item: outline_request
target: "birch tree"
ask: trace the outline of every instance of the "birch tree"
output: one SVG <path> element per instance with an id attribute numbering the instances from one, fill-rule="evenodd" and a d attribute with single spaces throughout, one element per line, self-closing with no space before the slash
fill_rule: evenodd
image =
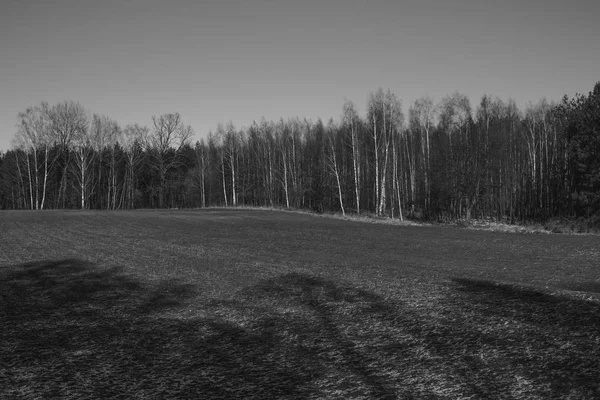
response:
<path id="1" fill-rule="evenodd" d="M 75 175 L 80 195 L 80 201 L 81 209 L 86 209 L 88 205 L 89 189 L 91 182 L 91 177 L 93 172 L 91 166 L 95 155 L 92 138 L 86 126 L 82 124 L 79 129 L 74 134 L 72 138 L 72 145 L 75 156 Z"/>
<path id="2" fill-rule="evenodd" d="M 51 123 L 49 115 L 49 104 L 43 101 L 39 106 L 30 107 L 24 112 L 18 114 L 17 136 L 20 138 L 17 141 L 27 157 L 27 164 L 29 172 L 29 177 L 33 173 L 34 184 L 30 181 L 30 186 L 35 188 L 31 197 L 31 207 L 39 210 L 44 208 L 45 203 L 49 169 L 50 167 L 49 152 L 52 144 L 51 140 Z M 33 171 L 32 173 L 29 160 L 30 154 L 33 161 Z"/>
<path id="3" fill-rule="evenodd" d="M 230 173 L 231 175 L 232 205 L 234 208 L 237 204 L 236 181 L 236 168 L 238 152 L 239 142 L 239 136 L 232 122 L 230 121 L 227 126 L 225 134 L 223 138 L 223 143 L 225 156 L 228 161 Z"/>
<path id="4" fill-rule="evenodd" d="M 57 201 L 57 206 L 61 205 L 65 207 L 67 185 L 68 183 L 68 171 L 71 161 L 71 143 L 75 136 L 87 131 L 88 127 L 88 117 L 82 105 L 72 101 L 64 101 L 50 107 L 49 111 L 49 115 L 51 123 L 53 142 L 57 144 L 62 158 L 62 171 Z"/>
<path id="5" fill-rule="evenodd" d="M 432 131 L 435 126 L 436 110 L 433 99 L 429 97 L 424 97 L 415 100 L 409 109 L 409 113 L 410 129 L 413 135 L 418 135 L 421 143 L 421 155 L 423 175 L 425 195 L 424 207 L 427 211 L 430 207 L 431 197 L 431 189 L 430 185 L 431 177 L 431 162 L 430 164 L 431 142 L 430 138 Z"/>
<path id="6" fill-rule="evenodd" d="M 399 149 L 402 142 L 408 144 L 406 138 L 401 137 L 404 133 L 404 115 L 402 109 L 402 102 L 392 92 L 388 90 L 386 97 L 385 107 L 388 115 L 387 122 L 389 142 L 392 149 L 392 173 L 391 208 L 392 214 L 394 209 L 394 198 L 395 196 L 398 206 L 400 220 L 403 220 L 402 207 L 402 201 L 401 190 L 402 184 L 401 180 L 402 174 L 401 170 L 402 166 Z M 411 179 L 411 191 L 414 190 L 414 158 L 406 145 L 407 150 L 406 157 L 408 161 L 409 171 L 409 175 Z M 383 198 L 382 211 L 385 206 L 385 200 Z M 386 152 L 386 160 L 387 158 L 387 150 Z"/>
<path id="7" fill-rule="evenodd" d="M 289 170 L 290 169 L 289 164 L 290 157 L 288 148 L 288 144 L 291 140 L 286 126 L 282 118 L 278 125 L 278 129 L 276 137 L 277 142 L 277 146 L 281 156 L 281 163 L 282 177 L 281 181 L 284 192 L 286 204 L 286 208 L 290 209 L 290 201 L 288 180 Z M 293 125 L 292 127 L 292 137 L 293 135 Z"/>
<path id="8" fill-rule="evenodd" d="M 380 154 L 382 147 L 383 138 L 385 130 L 383 127 L 385 124 L 384 96 L 383 89 L 379 88 L 376 93 L 371 93 L 369 99 L 367 107 L 368 119 L 372 128 L 371 133 L 373 140 L 373 147 L 375 174 L 375 204 L 377 215 L 380 215 L 380 207 L 382 194 L 380 170 Z"/>
<path id="9" fill-rule="evenodd" d="M 149 133 L 149 129 L 145 126 L 134 124 L 125 127 L 121 133 L 119 141 L 125 153 L 126 165 L 126 171 L 124 180 L 126 204 L 128 208 L 134 208 L 135 186 L 136 178 L 143 155 L 143 144 L 147 142 L 147 137 Z"/>
<path id="10" fill-rule="evenodd" d="M 327 164 L 329 168 L 334 175 L 336 181 L 338 192 L 338 196 L 341 209 L 343 216 L 345 216 L 345 212 L 343 199 L 342 188 L 340 178 L 340 174 L 338 166 L 338 162 L 336 154 L 336 147 L 334 141 L 334 132 L 333 125 L 330 124 L 328 128 L 328 150 L 326 154 L 327 158 Z"/>
<path id="11" fill-rule="evenodd" d="M 360 154 L 358 132 L 358 128 L 360 124 L 360 119 L 356 110 L 356 106 L 350 101 L 345 101 L 343 108 L 343 114 L 342 119 L 344 127 L 350 132 L 352 155 L 352 162 L 356 210 L 357 214 L 360 214 L 360 193 L 361 183 L 360 178 L 361 174 L 360 169 Z"/>
<path id="12" fill-rule="evenodd" d="M 206 207 L 206 184 L 208 164 L 209 162 L 208 147 L 203 139 L 195 143 L 195 151 L 198 168 L 199 173 L 197 178 L 198 186 L 200 190 L 201 203 L 201 207 L 204 208 Z"/>
<path id="13" fill-rule="evenodd" d="M 180 164 L 179 154 L 184 145 L 188 144 L 193 132 L 190 126 L 184 126 L 179 113 L 170 113 L 152 117 L 154 129 L 147 137 L 146 146 L 153 170 L 157 172 L 159 179 L 159 207 L 163 208 L 165 203 L 164 199 L 167 181 L 167 176 L 170 171 Z"/>
<path id="14" fill-rule="evenodd" d="M 90 133 L 94 150 L 99 160 L 98 165 L 98 185 L 102 186 L 102 172 L 104 169 L 104 153 L 108 151 L 108 173 L 106 179 L 106 209 L 115 209 L 117 205 L 117 189 L 116 152 L 117 144 L 121 135 L 121 130 L 117 122 L 108 117 L 103 115 L 93 114 Z"/>

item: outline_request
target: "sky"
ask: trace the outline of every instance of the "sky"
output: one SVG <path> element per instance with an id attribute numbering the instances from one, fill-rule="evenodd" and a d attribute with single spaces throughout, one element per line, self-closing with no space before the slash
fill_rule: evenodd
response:
<path id="1" fill-rule="evenodd" d="M 405 112 L 413 101 L 427 94 L 437 101 L 456 90 L 468 96 L 474 109 L 483 94 L 515 99 L 519 108 L 543 98 L 559 101 L 563 96 L 589 92 L 600 78 L 600 1 L 509 0 L 497 1 L 463 0 L 180 0 L 0 0 L 0 150 L 10 149 L 18 113 L 45 100 L 52 104 L 65 100 L 79 101 L 89 113 L 105 114 L 123 125 L 134 123 L 151 126 L 151 116 L 177 112 L 195 130 L 195 140 L 204 137 L 220 123 L 232 122 L 239 128 L 265 117 L 268 121 L 291 117 L 339 120 L 345 99 L 353 101 L 363 116 L 369 94 L 379 87 L 393 91 L 404 102 Z"/>

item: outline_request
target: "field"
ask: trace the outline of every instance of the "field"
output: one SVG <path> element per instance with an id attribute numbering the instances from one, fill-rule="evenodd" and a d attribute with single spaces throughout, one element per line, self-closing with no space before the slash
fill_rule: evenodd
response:
<path id="1" fill-rule="evenodd" d="M 0 398 L 46 399 L 117 398 L 247 398 L 447 398 L 588 399 L 600 397 L 600 240 L 597 236 L 545 235 L 490 232 L 444 227 L 382 225 L 276 211 L 214 209 L 201 211 L 152 211 L 106 212 L 64 211 L 0 212 Z"/>

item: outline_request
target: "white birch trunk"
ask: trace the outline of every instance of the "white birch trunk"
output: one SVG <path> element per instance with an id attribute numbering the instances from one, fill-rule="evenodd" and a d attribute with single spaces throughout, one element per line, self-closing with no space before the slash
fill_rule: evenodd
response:
<path id="1" fill-rule="evenodd" d="M 226 207 L 228 206 L 228 202 L 226 188 L 226 184 L 224 168 L 224 158 L 222 154 L 221 159 L 221 163 L 222 169 L 221 167 L 222 175 L 223 193 L 224 194 L 225 206 Z"/>
<path id="2" fill-rule="evenodd" d="M 47 180 L 48 174 L 48 146 L 45 146 L 44 161 L 44 173 L 43 190 L 41 203 L 40 208 L 43 211 L 44 207 L 46 195 Z"/>
<path id="3" fill-rule="evenodd" d="M 286 206 L 288 210 L 290 208 L 289 201 L 288 185 L 287 170 L 287 152 L 284 146 L 283 151 L 283 155 L 284 175 L 284 188 L 286 200 Z"/>
<path id="4" fill-rule="evenodd" d="M 355 190 L 356 204 L 357 214 L 360 215 L 360 190 L 358 164 L 358 154 L 357 141 L 356 134 L 354 126 L 354 121 L 352 121 L 351 126 L 352 143 L 353 157 L 353 164 L 354 178 Z"/>
<path id="5" fill-rule="evenodd" d="M 29 154 L 25 153 L 26 158 L 26 162 L 28 174 L 29 183 L 30 199 L 30 207 L 32 211 L 34 208 L 33 197 L 32 184 L 32 180 L 30 167 Z"/>

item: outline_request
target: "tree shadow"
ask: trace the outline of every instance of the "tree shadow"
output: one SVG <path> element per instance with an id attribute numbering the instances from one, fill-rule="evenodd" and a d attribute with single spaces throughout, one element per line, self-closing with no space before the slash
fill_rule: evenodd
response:
<path id="1" fill-rule="evenodd" d="M 1 334 L 0 359 L 10 361 L 0 367 L 0 397 L 45 398 L 57 397 L 64 398 L 130 396 L 208 398 L 304 398 L 320 391 L 312 382 L 322 377 L 323 359 L 318 353 L 323 345 L 312 348 L 285 337 L 286 332 L 292 335 L 318 333 L 328 346 L 337 341 L 335 324 L 329 322 L 327 312 L 313 296 L 322 287 L 333 300 L 346 299 L 347 295 L 331 284 L 300 276 L 287 276 L 278 281 L 267 281 L 231 300 L 213 300 L 195 292 L 193 285 L 168 280 L 155 285 L 143 284 L 126 275 L 121 268 L 101 268 L 82 260 L 71 259 L 59 261 L 47 261 L 7 267 L 0 274 L 0 315 L 4 328 Z M 340 367 L 363 376 L 378 398 L 391 397 L 380 380 L 369 373 L 350 345 L 340 342 L 336 345 L 341 357 Z M 305 331 L 307 310 L 301 310 L 301 316 L 285 316 L 273 311 L 280 298 L 297 290 L 301 291 L 301 305 L 307 304 L 319 311 L 320 324 Z M 271 298 L 260 294 L 288 287 Z M 360 361 L 355 365 L 343 361 L 344 356 Z M 191 307 L 194 312 L 190 316 L 183 311 Z M 319 332 L 324 325 L 328 330 Z"/>
<path id="2" fill-rule="evenodd" d="M 574 282 L 572 283 L 568 283 L 561 286 L 561 288 L 572 291 L 583 292 L 596 293 L 600 293 L 600 282 Z"/>
<path id="3" fill-rule="evenodd" d="M 489 281 L 472 279 L 454 278 L 455 288 L 458 293 L 463 296 L 464 304 L 470 308 L 468 312 L 471 318 L 471 326 L 478 326 L 485 331 L 477 337 L 481 347 L 493 351 L 501 351 L 510 356 L 510 363 L 503 360 L 507 368 L 539 386 L 546 386 L 554 397 L 585 398 L 598 398 L 600 394 L 600 340 L 600 306 L 598 302 L 551 294 L 539 289 Z"/>
<path id="4" fill-rule="evenodd" d="M 600 334 L 600 324 L 595 323 L 600 315 L 600 304 L 597 302 L 556 295 L 534 288 L 483 280 L 456 278 L 451 279 L 456 285 L 456 290 L 465 294 L 469 295 L 474 304 L 487 315 L 496 316 L 501 316 L 527 323 L 536 324 L 542 326 L 553 326 L 572 331 L 578 332 L 582 329 L 589 333 Z"/>
<path id="5" fill-rule="evenodd" d="M 562 301 L 484 282 L 455 279 L 457 296 L 439 309 L 450 314 L 429 316 L 396 298 L 386 298 L 362 288 L 301 273 L 292 273 L 257 282 L 226 299 L 214 299 L 199 291 L 193 283 L 169 279 L 154 285 L 125 274 L 124 268 L 104 268 L 76 259 L 15 265 L 0 270 L 0 361 L 0 398 L 152 397 L 157 398 L 435 398 L 445 394 L 452 397 L 491 397 L 504 392 L 513 372 L 550 366 L 550 373 L 528 374 L 530 381 L 544 384 L 556 378 L 554 372 L 564 374 L 570 382 L 528 394 L 547 395 L 574 393 L 573 388 L 585 387 L 598 391 L 600 384 L 586 381 L 598 365 L 591 357 L 600 355 L 599 344 L 589 338 L 598 331 L 589 322 L 572 331 L 588 335 L 575 345 L 576 350 L 588 351 L 587 372 L 568 372 L 583 365 L 575 350 L 545 355 L 536 341 L 549 340 L 551 326 L 567 331 L 562 318 L 544 320 L 545 326 L 510 335 L 495 329 L 480 331 L 472 329 L 476 323 L 485 324 L 499 315 L 526 320 L 529 312 L 543 309 Z M 505 353 L 490 365 L 475 356 L 485 349 Z M 579 304 L 578 317 L 599 317 L 599 310 Z M 536 351 L 533 358 L 519 356 L 528 345 Z M 561 360 L 572 364 L 559 365 Z"/>

